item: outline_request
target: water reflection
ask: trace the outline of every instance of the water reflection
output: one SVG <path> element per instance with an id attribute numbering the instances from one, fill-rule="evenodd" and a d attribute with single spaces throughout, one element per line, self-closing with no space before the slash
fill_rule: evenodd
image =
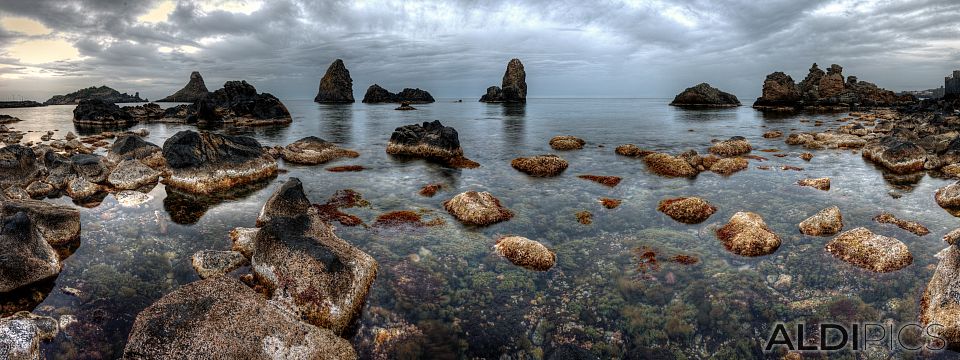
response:
<path id="1" fill-rule="evenodd" d="M 252 195 L 267 187 L 276 176 L 247 185 L 235 187 L 227 192 L 219 193 L 215 196 L 211 196 L 191 193 L 180 190 L 170 186 L 165 186 L 166 195 L 163 200 L 164 209 L 169 215 L 173 222 L 182 225 L 191 225 L 195 224 L 211 209 L 225 202 L 243 199 Z"/>
<path id="2" fill-rule="evenodd" d="M 323 131 L 328 141 L 340 144 L 348 144 L 353 141 L 352 134 L 352 130 L 354 118 L 353 113 L 354 111 L 353 104 L 316 104 L 320 112 L 318 115 L 323 126 Z"/>
<path id="3" fill-rule="evenodd" d="M 502 108 L 503 126 L 503 131 L 504 141 L 507 147 L 512 148 L 520 148 L 524 146 L 525 133 L 524 129 L 526 114 L 526 104 L 503 104 Z"/>

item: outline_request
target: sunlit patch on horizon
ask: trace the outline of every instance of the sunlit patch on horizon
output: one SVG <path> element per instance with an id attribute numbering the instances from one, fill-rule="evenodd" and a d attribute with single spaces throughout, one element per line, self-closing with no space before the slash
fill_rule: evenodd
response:
<path id="1" fill-rule="evenodd" d="M 48 39 L 44 40 L 26 40 L 17 42 L 6 48 L 7 54 L 23 63 L 30 64 L 39 64 L 57 61 L 78 59 L 80 55 L 79 51 L 70 42 L 60 39 Z"/>
<path id="2" fill-rule="evenodd" d="M 31 36 L 36 36 L 49 34 L 53 31 L 36 20 L 22 17 L 2 17 L 0 20 L 0 24 L 3 28 L 13 32 L 16 32 Z"/>
<path id="3" fill-rule="evenodd" d="M 158 4 L 148 12 L 138 17 L 137 20 L 141 22 L 153 23 L 166 21 L 171 13 L 176 9 L 176 5 L 173 1 L 169 0 L 162 2 Z"/>

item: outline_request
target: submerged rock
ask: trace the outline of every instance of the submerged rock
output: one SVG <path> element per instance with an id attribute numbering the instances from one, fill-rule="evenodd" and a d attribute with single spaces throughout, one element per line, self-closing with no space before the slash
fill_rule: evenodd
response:
<path id="1" fill-rule="evenodd" d="M 960 299 L 957 295 L 960 291 L 960 284 L 957 280 L 960 276 L 960 249 L 956 246 L 949 246 L 938 254 L 939 262 L 921 298 L 919 319 L 921 324 L 928 327 L 931 335 L 938 336 L 946 341 L 946 346 L 951 349 L 960 349 Z"/>
<path id="2" fill-rule="evenodd" d="M 525 81 L 525 71 L 523 65 L 520 60 L 513 58 L 509 62 L 500 87 L 493 86 L 487 89 L 487 93 L 481 97 L 480 102 L 501 103 L 526 103 L 527 85 Z"/>
<path id="3" fill-rule="evenodd" d="M 836 257 L 851 264 L 871 271 L 883 273 L 901 269 L 911 264 L 913 258 L 906 245 L 897 239 L 876 234 L 865 228 L 859 227 L 840 234 L 826 245 L 825 249 Z"/>
<path id="4" fill-rule="evenodd" d="M 329 330 L 303 323 L 235 279 L 221 276 L 190 283 L 168 294 L 139 313 L 131 330 L 123 355 L 123 359 L 206 359 L 210 358 L 239 359 L 271 359 L 286 358 L 309 359 L 355 359 L 356 355 L 349 343 Z"/>
<path id="5" fill-rule="evenodd" d="M 706 201 L 698 197 L 679 197 L 676 198 L 661 200 L 658 205 L 657 210 L 669 216 L 673 219 L 679 222 L 689 224 L 696 224 L 701 223 L 707 219 L 718 210 Z"/>
<path id="6" fill-rule="evenodd" d="M 737 212 L 731 218 L 729 222 L 717 230 L 716 234 L 727 250 L 733 253 L 744 256 L 761 256 L 771 254 L 777 250 L 781 244 L 781 240 L 779 236 L 772 232 L 763 220 L 759 215 L 751 212 Z"/>
<path id="7" fill-rule="evenodd" d="M 118 203 L 122 207 L 136 207 L 146 203 L 152 200 L 153 196 L 142 192 L 130 190 L 123 190 L 115 193 L 114 196 Z"/>
<path id="8" fill-rule="evenodd" d="M 551 177 L 560 175 L 568 167 L 568 163 L 562 157 L 550 154 L 545 155 L 539 155 L 531 157 L 522 157 L 514 159 L 511 163 L 512 167 L 531 176 L 540 177 Z"/>
<path id="9" fill-rule="evenodd" d="M 546 271 L 553 267 L 556 262 L 556 254 L 541 243 L 524 237 L 516 236 L 507 236 L 496 240 L 495 251 L 502 256 L 518 266 L 537 271 Z"/>
<path id="10" fill-rule="evenodd" d="M 0 216 L 7 217 L 23 212 L 28 216 L 31 222 L 38 230 L 45 241 L 53 246 L 61 246 L 76 242 L 79 238 L 81 232 L 80 211 L 71 206 L 51 204 L 43 201 L 29 200 L 21 201 L 6 201 L 0 202 Z"/>
<path id="11" fill-rule="evenodd" d="M 454 167 L 476 168 L 479 164 L 464 158 L 457 131 L 451 127 L 444 126 L 438 121 L 432 122 L 425 122 L 421 125 L 415 124 L 396 128 L 392 134 L 386 150 L 388 154 L 414 157 L 443 162 Z"/>
<path id="12" fill-rule="evenodd" d="M 829 177 L 824 177 L 820 178 L 810 178 L 802 179 L 798 181 L 798 185 L 803 186 L 812 187 L 819 190 L 827 191 L 830 189 L 831 181 Z"/>
<path id="13" fill-rule="evenodd" d="M 747 160 L 739 157 L 727 158 L 718 159 L 711 164 L 709 168 L 712 172 L 723 175 L 729 175 L 746 169 L 750 166 Z"/>
<path id="14" fill-rule="evenodd" d="M 134 122 L 132 115 L 125 111 L 115 104 L 106 102 L 99 99 L 89 99 L 80 101 L 73 111 L 74 116 L 73 121 L 75 124 L 101 126 L 121 126 L 128 125 Z"/>
<path id="15" fill-rule="evenodd" d="M 586 143 L 583 139 L 573 136 L 565 135 L 560 136 L 555 136 L 549 141 L 549 145 L 555 150 L 575 150 L 582 149 Z"/>
<path id="16" fill-rule="evenodd" d="M 320 103 L 354 103 L 355 101 L 353 94 L 352 83 L 352 79 L 348 70 L 341 59 L 336 59 L 328 68 L 325 73 L 320 82 L 319 89 L 314 101 Z"/>
<path id="17" fill-rule="evenodd" d="M 315 165 L 325 163 L 340 158 L 355 158 L 360 155 L 355 151 L 341 148 L 337 145 L 314 136 L 309 136 L 292 143 L 283 148 L 280 153 L 284 160 L 292 163 L 308 165 Z"/>
<path id="18" fill-rule="evenodd" d="M 843 228 L 842 214 L 837 206 L 833 206 L 822 210 L 801 222 L 799 226 L 801 233 L 812 236 L 819 236 L 832 235 L 838 233 Z"/>
<path id="19" fill-rule="evenodd" d="M 193 103 L 209 95 L 209 91 L 205 85 L 204 81 L 200 73 L 194 70 L 190 75 L 188 83 L 181 89 L 173 94 L 157 101 L 162 102 L 184 102 Z"/>
<path id="20" fill-rule="evenodd" d="M 774 131 L 768 131 L 763 134 L 762 137 L 767 139 L 778 138 L 783 136 L 783 132 L 778 130 Z"/>
<path id="21" fill-rule="evenodd" d="M 752 150 L 752 146 L 750 144 L 745 138 L 738 136 L 734 136 L 727 140 L 721 141 L 716 143 L 709 148 L 709 152 L 716 155 L 724 157 L 742 155 L 748 153 Z"/>
<path id="22" fill-rule="evenodd" d="M 698 174 L 698 171 L 694 168 L 686 161 L 680 158 L 664 153 L 655 153 L 647 155 L 643 158 L 647 168 L 656 174 L 671 177 L 692 177 Z"/>
<path id="23" fill-rule="evenodd" d="M 587 180 L 595 182 L 602 185 L 610 187 L 614 187 L 618 185 L 622 180 L 622 178 L 617 176 L 591 175 L 589 174 L 582 175 L 577 175 L 578 178 Z"/>
<path id="24" fill-rule="evenodd" d="M 893 224 L 904 230 L 908 231 L 918 236 L 923 236 L 928 234 L 931 232 L 924 226 L 917 222 L 904 220 L 897 218 L 891 213 L 883 212 L 874 217 L 875 222 Z"/>
<path id="25" fill-rule="evenodd" d="M 51 246 L 45 241 L 37 228 L 25 212 L 18 213 L 0 218 L 0 294 L 12 291 L 26 285 L 58 275 L 61 269 L 61 265 L 58 255 Z"/>
<path id="26" fill-rule="evenodd" d="M 236 251 L 226 251 L 204 250 L 193 254 L 191 261 L 193 267 L 201 278 L 204 279 L 212 277 L 225 275 L 236 269 L 249 263 L 248 259 L 241 253 Z"/>
<path id="27" fill-rule="evenodd" d="M 262 147 L 255 139 L 248 137 L 223 135 L 206 132 L 197 132 L 187 130 L 176 133 L 163 144 L 163 154 L 170 171 L 164 182 L 171 186 L 195 193 L 206 194 L 214 193 L 274 176 L 278 170 L 277 163 Z"/>
<path id="28" fill-rule="evenodd" d="M 498 199 L 488 192 L 467 191 L 459 194 L 443 203 L 445 209 L 461 222 L 471 225 L 489 225 L 511 219 L 514 213 L 502 206 Z"/>
<path id="29" fill-rule="evenodd" d="M 118 164 L 108 177 L 107 180 L 114 188 L 124 190 L 132 190 L 157 183 L 161 174 L 137 160 L 124 160 Z"/>
<path id="30" fill-rule="evenodd" d="M 625 156 L 638 157 L 643 157 L 648 155 L 654 153 L 654 151 L 644 150 L 633 144 L 625 144 L 615 147 L 615 153 L 619 155 Z"/>
<path id="31" fill-rule="evenodd" d="M 678 106 L 705 107 L 732 107 L 742 105 L 735 95 L 721 91 L 713 87 L 706 83 L 701 83 L 697 85 L 686 89 L 675 97 L 669 105 Z"/>

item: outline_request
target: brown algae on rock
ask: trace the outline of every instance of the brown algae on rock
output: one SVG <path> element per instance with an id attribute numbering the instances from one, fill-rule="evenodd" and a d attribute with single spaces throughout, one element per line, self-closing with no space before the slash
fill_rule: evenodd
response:
<path id="1" fill-rule="evenodd" d="M 537 271 L 546 271 L 553 267 L 556 262 L 556 254 L 541 243 L 524 237 L 516 236 L 507 236 L 496 240 L 495 251 L 502 256 L 518 266 Z"/>
<path id="2" fill-rule="evenodd" d="M 865 228 L 859 227 L 840 234 L 825 246 L 826 251 L 838 258 L 859 267 L 879 273 L 889 272 L 901 269 L 913 263 L 913 257 L 906 245 L 897 239 L 876 234 Z"/>
<path id="3" fill-rule="evenodd" d="M 716 235 L 728 251 L 743 256 L 750 256 L 748 257 L 767 255 L 776 251 L 779 247 L 781 243 L 780 237 L 771 231 L 761 217 L 757 214 L 750 212 L 737 212 L 731 218 L 729 222 L 716 231 Z"/>
<path id="4" fill-rule="evenodd" d="M 658 203 L 657 210 L 667 215 L 676 221 L 687 224 L 697 224 L 704 221 L 717 211 L 717 208 L 706 201 L 698 197 L 680 197 L 662 200 Z"/>

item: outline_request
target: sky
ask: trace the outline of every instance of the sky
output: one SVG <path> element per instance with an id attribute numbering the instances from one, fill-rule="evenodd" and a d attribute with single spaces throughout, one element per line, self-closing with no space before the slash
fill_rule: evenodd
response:
<path id="1" fill-rule="evenodd" d="M 90 86 L 105 85 L 155 100 L 173 93 L 186 83 L 191 71 L 200 71 L 211 92 L 229 80 L 246 80 L 261 90 L 285 99 L 313 99 L 321 77 L 333 59 L 343 59 L 353 78 L 355 95 L 359 100 L 369 85 L 376 83 L 394 92 L 406 87 L 427 89 L 437 98 L 479 98 L 488 86 L 499 85 L 508 60 L 519 57 L 526 67 L 529 97 L 672 97 L 685 88 L 705 81 L 748 102 L 759 95 L 765 75 L 782 70 L 800 82 L 815 61 L 824 69 L 834 62 L 844 67 L 844 73 L 892 90 L 927 89 L 943 85 L 943 78 L 960 65 L 960 0 L 869 1 L 865 0 L 587 0 L 329 0 L 309 1 L 287 0 L 0 0 L 0 99 L 22 98 L 40 100 Z"/>

